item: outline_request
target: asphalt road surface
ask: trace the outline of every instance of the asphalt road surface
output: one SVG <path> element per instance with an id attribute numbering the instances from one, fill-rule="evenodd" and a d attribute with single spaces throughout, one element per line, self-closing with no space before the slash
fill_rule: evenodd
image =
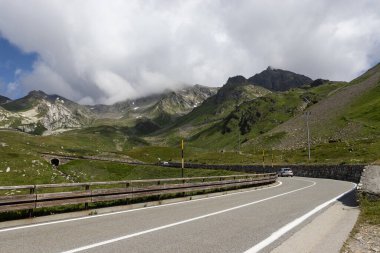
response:
<path id="1" fill-rule="evenodd" d="M 0 230 L 0 252 L 26 252 L 30 253 L 53 252 L 186 252 L 268 252 L 281 242 L 285 240 L 319 214 L 324 207 L 333 202 L 335 198 L 354 188 L 353 183 L 324 179 L 298 178 L 279 178 L 280 183 L 272 187 L 209 198 L 159 206 L 85 217 L 3 229 Z"/>

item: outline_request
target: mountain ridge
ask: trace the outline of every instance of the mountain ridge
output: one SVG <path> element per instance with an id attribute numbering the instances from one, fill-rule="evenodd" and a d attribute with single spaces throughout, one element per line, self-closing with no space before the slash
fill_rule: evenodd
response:
<path id="1" fill-rule="evenodd" d="M 7 115 L 8 121 L 7 126 L 17 127 L 17 122 L 23 122 L 23 117 L 29 118 L 29 122 L 24 120 L 22 129 L 25 129 L 25 123 L 30 128 L 30 124 L 34 123 L 34 130 L 40 124 L 41 128 L 51 131 L 56 131 L 60 128 L 67 129 L 81 128 L 92 124 L 99 125 L 122 124 L 129 127 L 136 127 L 136 131 L 141 134 L 145 134 L 170 127 L 171 129 L 181 126 L 206 126 L 215 122 L 223 120 L 231 113 L 242 104 L 249 101 L 253 101 L 261 97 L 265 97 L 272 92 L 279 92 L 312 84 L 312 79 L 289 71 L 268 67 L 267 69 L 249 78 L 239 75 L 230 77 L 221 88 L 215 88 L 199 85 L 189 86 L 173 91 L 167 91 L 161 94 L 155 94 L 145 97 L 118 102 L 112 105 L 81 105 L 58 95 L 48 95 L 42 91 L 31 91 L 25 97 L 11 101 L 1 106 L 6 110 L 16 115 Z M 323 84 L 326 80 L 316 82 L 315 86 Z M 250 129 L 246 123 L 239 123 L 245 125 L 243 128 Z M 226 128 L 230 124 L 225 121 Z M 28 132 L 34 132 L 29 128 Z M 8 118 L 14 117 L 13 121 Z M 31 122 L 29 117 L 34 118 Z"/>
<path id="2" fill-rule="evenodd" d="M 3 104 L 7 103 L 13 100 L 10 99 L 10 98 L 0 95 L 0 105 Z"/>
<path id="3" fill-rule="evenodd" d="M 209 87 L 200 85 L 195 85 L 175 91 L 169 91 L 163 94 L 158 94 L 133 100 L 128 100 L 110 105 L 82 105 L 55 94 L 49 95 L 42 91 L 38 90 L 31 91 L 24 97 L 10 101 L 4 96 L 4 103 L 0 104 L 1 108 L 0 127 L 5 128 L 12 128 L 31 133 L 53 133 L 62 130 L 66 130 L 85 127 L 92 123 L 98 119 L 107 119 L 120 120 L 127 119 L 135 124 L 138 119 L 158 119 L 162 121 L 161 124 L 168 123 L 163 121 L 171 120 L 187 113 L 197 106 L 206 98 L 215 94 L 218 88 Z"/>

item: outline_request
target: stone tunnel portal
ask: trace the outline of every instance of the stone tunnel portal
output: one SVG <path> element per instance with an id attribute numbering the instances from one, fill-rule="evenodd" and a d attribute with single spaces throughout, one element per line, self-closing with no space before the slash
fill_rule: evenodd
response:
<path id="1" fill-rule="evenodd" d="M 54 158 L 52 159 L 51 160 L 51 164 L 55 166 L 59 166 L 60 161 L 58 160 L 60 159 Z"/>

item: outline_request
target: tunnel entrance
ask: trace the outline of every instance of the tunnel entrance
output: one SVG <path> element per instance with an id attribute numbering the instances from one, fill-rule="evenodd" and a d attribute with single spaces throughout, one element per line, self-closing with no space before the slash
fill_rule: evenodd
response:
<path id="1" fill-rule="evenodd" d="M 59 166 L 59 159 L 55 158 L 54 158 L 52 159 L 51 160 L 51 164 L 55 166 Z"/>

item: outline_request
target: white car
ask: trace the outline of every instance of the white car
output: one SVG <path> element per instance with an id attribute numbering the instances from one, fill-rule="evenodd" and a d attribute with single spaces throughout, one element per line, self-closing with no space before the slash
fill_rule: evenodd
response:
<path id="1" fill-rule="evenodd" d="M 293 177 L 293 171 L 289 168 L 281 168 L 278 173 L 278 175 L 283 177 L 288 176 Z"/>

